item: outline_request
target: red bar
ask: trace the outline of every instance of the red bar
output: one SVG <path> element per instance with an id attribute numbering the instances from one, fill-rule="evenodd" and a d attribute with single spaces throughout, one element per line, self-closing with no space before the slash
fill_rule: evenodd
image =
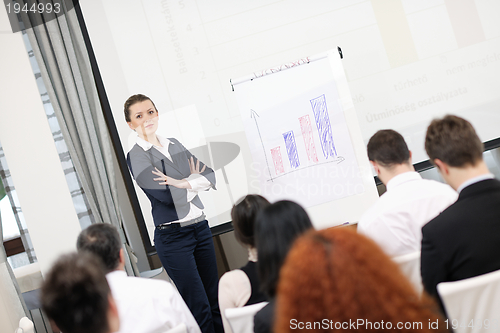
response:
<path id="1" fill-rule="evenodd" d="M 309 115 L 305 115 L 305 116 L 299 118 L 299 122 L 301 127 L 302 134 L 304 141 L 308 158 L 308 160 L 317 163 L 318 159 L 315 147 L 311 124 Z"/>
<path id="2" fill-rule="evenodd" d="M 284 173 L 284 167 L 280 150 L 280 146 L 277 147 L 272 149 L 271 148 L 271 153 L 275 169 L 276 175 Z"/>

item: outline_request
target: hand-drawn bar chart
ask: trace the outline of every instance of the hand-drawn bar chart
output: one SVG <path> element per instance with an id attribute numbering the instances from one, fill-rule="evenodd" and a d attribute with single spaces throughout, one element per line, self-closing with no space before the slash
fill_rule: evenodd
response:
<path id="1" fill-rule="evenodd" d="M 325 58 L 253 80 L 243 82 L 235 89 L 238 99 L 250 151 L 252 156 L 251 175 L 249 185 L 258 193 L 265 195 L 268 200 L 293 200 L 302 204 L 306 207 L 316 206 L 325 202 L 363 193 L 364 187 L 347 120 L 344 114 L 344 102 L 350 98 L 346 83 L 339 75 L 343 74 L 338 53 L 330 52 Z M 337 85 L 337 78 L 341 84 Z"/>
<path id="2" fill-rule="evenodd" d="M 308 114 L 298 117 L 298 121 L 300 126 L 300 133 L 303 138 L 304 146 L 298 147 L 294 130 L 287 131 L 281 134 L 289 163 L 290 167 L 289 172 L 303 168 L 316 165 L 319 161 L 316 150 L 315 137 L 315 133 L 321 145 L 324 157 L 327 160 L 322 163 L 336 161 L 340 163 L 345 158 L 338 156 L 334 141 L 332 127 L 326 101 L 325 94 L 309 100 L 311 108 L 308 112 L 312 112 L 315 120 L 317 131 L 313 131 L 310 114 Z M 271 175 L 271 181 L 275 178 L 286 174 L 280 145 L 270 149 L 272 159 L 274 164 L 275 176 Z M 298 151 L 305 148 L 308 163 L 301 165 L 300 159 L 300 155 L 304 156 L 303 151 L 302 154 Z M 252 114 L 258 115 L 255 111 L 251 110 Z M 256 120 L 256 116 L 252 116 Z"/>
<path id="3" fill-rule="evenodd" d="M 324 155 L 327 160 L 329 156 L 335 157 L 337 154 L 333 138 L 332 129 L 328 113 L 326 102 L 325 95 L 320 96 L 311 100 L 311 104 L 315 118 L 316 123 L 320 138 L 321 145 Z"/>

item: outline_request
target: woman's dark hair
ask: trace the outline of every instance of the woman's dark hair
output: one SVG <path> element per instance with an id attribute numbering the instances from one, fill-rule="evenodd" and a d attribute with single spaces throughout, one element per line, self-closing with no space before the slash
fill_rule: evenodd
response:
<path id="1" fill-rule="evenodd" d="M 279 277 L 279 272 L 288 252 L 296 238 L 306 231 L 312 228 L 312 224 L 308 215 L 304 209 L 297 203 L 290 201 L 279 201 L 261 210 L 256 218 L 255 229 L 256 245 L 258 256 L 257 268 L 262 291 L 269 297 L 274 298 Z"/>
<path id="2" fill-rule="evenodd" d="M 235 205 L 233 207 L 231 211 L 231 216 L 234 229 L 234 233 L 237 240 L 244 245 L 254 248 L 255 247 L 254 228 L 255 220 L 256 216 L 260 210 L 270 205 L 269 201 L 260 195 L 246 195 Z"/>
<path id="3" fill-rule="evenodd" d="M 142 94 L 137 94 L 129 97 L 124 104 L 124 115 L 127 122 L 131 122 L 130 113 L 130 107 L 135 104 L 141 102 L 148 100 L 152 103 L 155 108 L 156 111 L 158 111 L 153 101 L 148 97 Z"/>

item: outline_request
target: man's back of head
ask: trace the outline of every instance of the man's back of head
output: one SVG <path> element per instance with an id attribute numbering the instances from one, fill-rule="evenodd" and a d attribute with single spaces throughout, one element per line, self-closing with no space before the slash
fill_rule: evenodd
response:
<path id="1" fill-rule="evenodd" d="M 427 130 L 425 142 L 425 148 L 431 162 L 436 165 L 440 173 L 448 184 L 458 191 L 471 180 L 489 174 L 489 171 L 482 157 L 484 147 L 473 127 L 467 120 L 453 115 L 448 115 L 441 119 L 434 119 L 429 126 Z"/>
<path id="2" fill-rule="evenodd" d="M 89 253 L 73 253 L 61 257 L 53 266 L 47 275 L 41 289 L 41 298 L 42 308 L 50 319 L 55 323 L 60 330 L 66 333 L 104 333 L 117 331 L 119 327 L 118 313 L 108 285 L 102 265 L 99 259 Z"/>
<path id="3" fill-rule="evenodd" d="M 404 138 L 398 132 L 388 129 L 386 130 L 380 130 L 373 135 L 368 142 L 367 149 L 369 160 L 377 162 L 386 167 L 390 167 L 391 165 L 408 163 L 410 157 L 410 153 Z"/>
<path id="4" fill-rule="evenodd" d="M 472 125 L 465 119 L 452 115 L 448 115 L 441 119 L 434 119 L 428 127 L 425 140 L 425 149 L 431 161 L 438 159 L 453 167 L 463 167 L 469 165 L 474 166 L 477 162 L 482 160 L 483 144 L 477 135 Z"/>
<path id="5" fill-rule="evenodd" d="M 104 264 L 107 273 L 119 268 L 120 262 L 120 256 L 121 244 L 119 235 L 116 227 L 110 224 L 102 223 L 98 223 L 89 226 L 81 232 L 77 240 L 77 248 L 79 252 L 88 251 L 94 254 L 100 258 Z"/>
<path id="6" fill-rule="evenodd" d="M 411 154 L 403 137 L 398 132 L 388 129 L 386 130 L 380 130 L 373 135 L 370 139 L 367 146 L 367 151 L 369 159 L 381 181 L 385 184 L 396 175 L 405 172 L 414 171 L 411 161 Z"/>

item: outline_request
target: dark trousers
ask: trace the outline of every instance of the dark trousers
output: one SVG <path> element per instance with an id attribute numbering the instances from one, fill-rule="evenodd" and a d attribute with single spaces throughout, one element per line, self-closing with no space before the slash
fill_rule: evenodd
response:
<path id="1" fill-rule="evenodd" d="M 160 230 L 156 229 L 154 239 L 157 252 L 162 264 L 173 281 L 200 327 L 202 333 L 223 333 L 222 321 L 218 304 L 218 274 L 214 247 L 211 233 L 207 220 L 189 226 Z"/>

